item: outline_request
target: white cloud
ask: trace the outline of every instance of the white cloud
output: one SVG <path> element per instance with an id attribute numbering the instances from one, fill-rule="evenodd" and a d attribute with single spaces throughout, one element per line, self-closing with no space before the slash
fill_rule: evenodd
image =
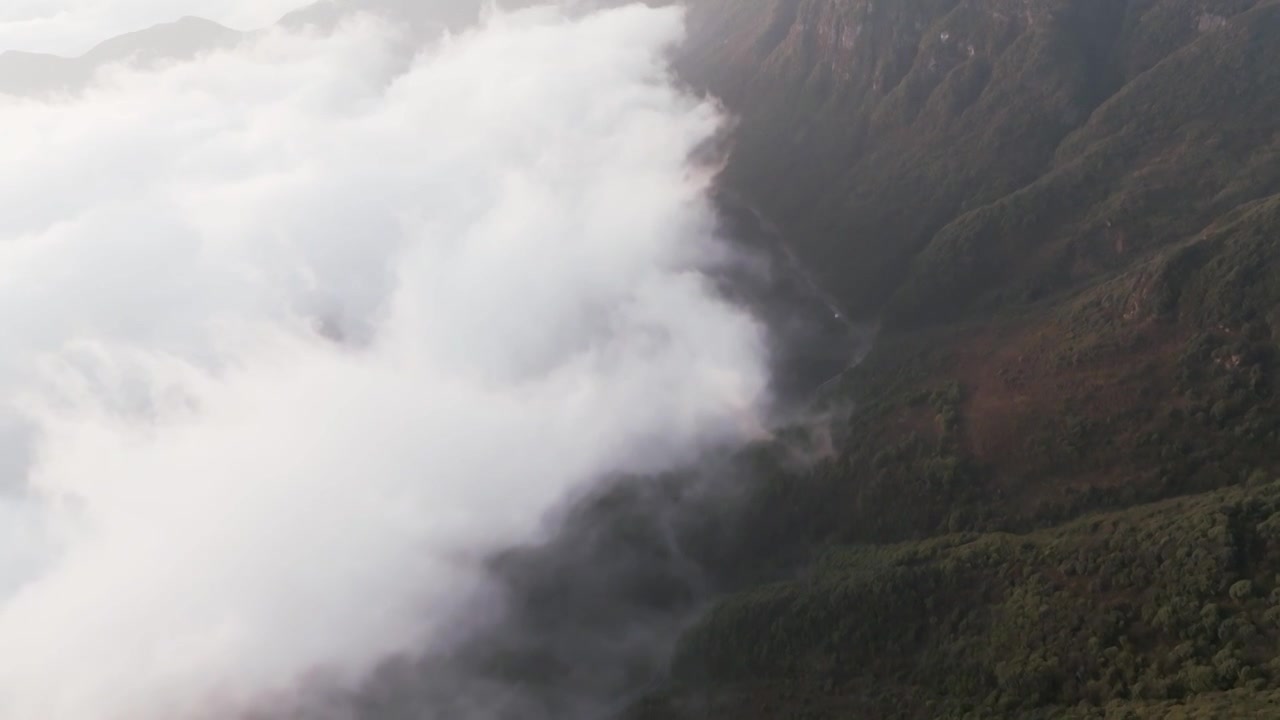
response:
<path id="1" fill-rule="evenodd" d="M 98 43 L 116 35 L 175 20 L 185 16 L 198 16 L 239 29 L 254 29 L 272 24 L 286 13 L 306 4 L 306 0 L 5 0 L 0 6 L 0 51 L 19 50 L 78 56 Z"/>
<path id="2" fill-rule="evenodd" d="M 716 108 L 681 94 L 668 81 L 662 51 L 681 36 L 681 13 L 636 6 L 571 20 L 549 9 L 502 16 L 421 56 L 406 74 L 397 74 L 395 31 L 370 19 L 345 25 L 330 38 L 270 33 L 244 47 L 146 74 L 117 67 L 76 99 L 0 101 L 0 321 L 8 345 L 0 358 L 0 396 L 16 399 L 0 416 L 0 471 L 9 468 L 0 611 L 0 717 L 85 720 L 219 717 L 320 667 L 353 680 L 386 655 L 444 639 L 480 578 L 476 563 L 488 552 L 534 537 L 545 511 L 604 472 L 660 470 L 712 443 L 739 440 L 753 428 L 765 381 L 763 342 L 755 322 L 716 297 L 698 270 L 718 255 L 703 175 L 687 167 L 687 156 L 720 127 Z"/>

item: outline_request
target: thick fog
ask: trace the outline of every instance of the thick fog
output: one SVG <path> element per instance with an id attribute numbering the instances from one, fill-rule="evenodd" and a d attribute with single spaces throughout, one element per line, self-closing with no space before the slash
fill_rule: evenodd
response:
<path id="1" fill-rule="evenodd" d="M 497 551 L 539 539 L 547 512 L 607 474 L 661 472 L 707 449 L 755 437 L 766 392 L 766 356 L 759 324 L 716 294 L 706 273 L 724 260 L 707 194 L 711 174 L 688 159 L 721 129 L 718 109 L 675 88 L 663 57 L 683 31 L 680 11 L 636 6 L 570 18 L 552 7 L 495 16 L 426 50 L 405 70 L 401 29 L 368 16 L 352 16 L 330 34 L 274 30 L 190 61 L 145 70 L 105 67 L 84 93 L 52 99 L 0 98 L 0 328 L 6 343 L 0 364 L 0 717 L 51 720 L 144 720 L 233 717 L 311 677 L 353 687 L 382 660 L 402 653 L 441 648 L 489 611 L 482 565 Z M 45 36 L 51 45 L 184 11 L 173 2 L 84 2 L 7 4 L 0 16 L 4 39 L 55 5 Z M 258 1 L 189 3 L 215 19 L 249 25 L 282 8 Z"/>

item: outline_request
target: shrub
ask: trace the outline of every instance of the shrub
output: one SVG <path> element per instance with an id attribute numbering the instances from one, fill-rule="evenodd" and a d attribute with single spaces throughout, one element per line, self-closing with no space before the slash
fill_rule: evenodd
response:
<path id="1" fill-rule="evenodd" d="M 1253 585 L 1252 581 L 1246 579 L 1235 583 L 1229 588 L 1229 594 L 1232 599 L 1238 601 L 1243 601 L 1253 596 Z"/>

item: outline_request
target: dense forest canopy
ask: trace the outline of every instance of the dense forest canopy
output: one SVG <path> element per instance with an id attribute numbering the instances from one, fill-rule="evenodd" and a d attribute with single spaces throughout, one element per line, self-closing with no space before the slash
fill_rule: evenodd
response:
<path id="1" fill-rule="evenodd" d="M 749 4 L 700 0 L 691 9 L 693 39 L 680 62 L 687 78 L 724 96 L 742 119 L 726 180 L 774 218 L 849 315 L 882 323 L 872 353 L 828 397 L 855 404 L 840 455 L 783 481 L 760 483 L 759 518 L 780 541 L 750 546 L 767 562 L 769 547 L 803 544 L 809 557 L 776 583 L 742 590 L 716 607 L 684 638 L 669 691 L 658 693 L 640 717 L 1274 717 L 1280 684 L 1275 487 L 1280 430 L 1280 257 L 1280 3 L 1267 1 L 1093 0 L 935 1 L 785 0 Z"/>

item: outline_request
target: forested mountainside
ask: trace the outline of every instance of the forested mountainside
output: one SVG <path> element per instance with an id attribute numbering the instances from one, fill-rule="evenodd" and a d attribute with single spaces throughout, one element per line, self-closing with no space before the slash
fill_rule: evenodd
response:
<path id="1" fill-rule="evenodd" d="M 1274 717 L 1280 714 L 1280 504 L 1280 401 L 1280 2 L 1251 0 L 696 0 L 681 70 L 689 81 L 722 97 L 740 120 L 725 183 L 772 219 L 847 314 L 882 326 L 870 357 L 828 392 L 827 402 L 856 408 L 835 427 L 846 446 L 809 470 L 758 481 L 739 560 L 779 568 L 776 584 L 745 583 L 685 635 L 669 685 L 636 712 L 643 718 L 1030 717 Z"/>
<path id="2" fill-rule="evenodd" d="M 881 2 L 842 0 L 780 0 L 750 4 L 705 0 L 695 4 L 685 74 L 725 99 L 743 118 L 729 179 L 786 228 L 855 315 L 878 316 L 884 309 L 897 325 L 921 325 L 956 319 L 966 311 L 1043 297 L 1106 275 L 1205 228 L 1214 219 L 1273 190 L 1275 88 L 1277 79 L 1274 2 L 1052 0 Z"/>

